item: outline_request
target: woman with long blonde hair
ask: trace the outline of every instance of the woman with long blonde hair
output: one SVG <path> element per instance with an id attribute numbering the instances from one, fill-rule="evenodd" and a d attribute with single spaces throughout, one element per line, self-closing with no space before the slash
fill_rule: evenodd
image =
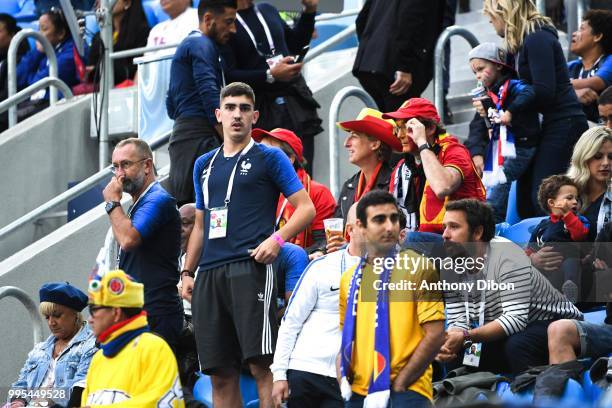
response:
<path id="1" fill-rule="evenodd" d="M 602 228 L 605 223 L 612 221 L 612 193 L 611 186 L 612 164 L 612 130 L 604 126 L 598 126 L 590 129 L 583 133 L 575 146 L 567 175 L 574 180 L 578 187 L 582 204 L 581 212 L 589 220 L 590 226 L 589 240 L 594 241 L 596 235 Z"/>
<path id="2" fill-rule="evenodd" d="M 524 218 L 542 214 L 537 203 L 537 192 L 542 179 L 551 175 L 565 173 L 572 149 L 579 137 L 588 127 L 582 108 L 570 83 L 566 60 L 555 29 L 550 19 L 538 13 L 532 0 L 484 0 L 484 11 L 499 36 L 503 38 L 506 48 L 514 57 L 514 65 L 520 79 L 532 85 L 536 94 L 536 109 L 541 115 L 542 120 L 539 146 L 530 169 L 518 183 L 518 193 L 521 198 L 531 198 L 519 200 L 519 213 Z"/>

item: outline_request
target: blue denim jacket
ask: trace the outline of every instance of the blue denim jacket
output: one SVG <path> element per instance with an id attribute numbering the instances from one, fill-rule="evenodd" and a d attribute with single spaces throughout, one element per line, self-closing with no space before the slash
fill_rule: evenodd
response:
<path id="1" fill-rule="evenodd" d="M 85 380 L 91 360 L 97 349 L 95 342 L 95 337 L 86 322 L 80 331 L 73 337 L 64 351 L 60 354 L 55 367 L 55 387 L 68 389 L 65 400 L 55 400 L 56 404 L 64 405 L 68 402 L 71 390 L 74 386 L 85 387 Z M 45 378 L 52 359 L 53 350 L 56 339 L 52 334 L 46 341 L 36 344 L 33 349 L 28 355 L 26 362 L 21 370 L 17 381 L 13 383 L 11 387 L 20 387 L 29 388 L 40 387 Z"/>

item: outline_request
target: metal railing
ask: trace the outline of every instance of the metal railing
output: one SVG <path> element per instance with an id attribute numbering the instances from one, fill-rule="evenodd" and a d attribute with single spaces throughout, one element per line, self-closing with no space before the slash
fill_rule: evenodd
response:
<path id="1" fill-rule="evenodd" d="M 47 58 L 49 66 L 49 78 L 55 78 L 59 80 L 58 74 L 57 59 L 53 47 L 47 39 L 42 33 L 29 29 L 24 29 L 15 35 L 11 41 L 9 46 L 7 60 L 8 65 L 7 74 L 7 88 L 8 92 L 7 99 L 11 99 L 17 92 L 17 54 L 19 46 L 23 40 L 29 37 L 34 37 L 42 46 Z M 9 128 L 13 126 L 17 123 L 17 107 L 15 102 L 8 109 L 8 124 Z M 54 105 L 57 101 L 58 97 L 56 86 L 51 86 L 49 95 L 50 105 Z"/>
<path id="2" fill-rule="evenodd" d="M 329 49 L 345 40 L 350 37 L 355 33 L 356 29 L 355 24 L 352 24 L 323 42 L 316 47 L 307 54 L 304 60 L 304 64 L 312 60 L 325 52 Z"/>
<path id="3" fill-rule="evenodd" d="M 472 32 L 463 27 L 454 25 L 447 28 L 442 32 L 437 41 L 434 52 L 434 102 L 439 114 L 442 115 L 444 111 L 443 73 L 445 56 L 444 50 L 448 41 L 454 36 L 460 36 L 467 40 L 472 47 L 479 45 L 479 42 Z"/>
<path id="4" fill-rule="evenodd" d="M 32 95 L 42 89 L 49 87 L 57 87 L 64 95 L 65 99 L 69 100 L 73 98 L 73 95 L 69 87 L 61 80 L 55 77 L 46 77 L 27 87 L 20 91 L 16 94 L 6 99 L 0 103 L 0 113 L 1 113 L 14 107 L 19 103 L 27 99 Z"/>
<path id="5" fill-rule="evenodd" d="M 330 105 L 329 112 L 328 133 L 329 131 L 329 149 L 330 171 L 330 189 L 333 196 L 338 197 L 340 190 L 340 175 L 338 143 L 338 129 L 336 124 L 338 120 L 339 113 L 343 102 L 349 97 L 353 96 L 358 98 L 363 101 L 366 106 L 370 108 L 376 108 L 376 103 L 368 93 L 361 88 L 354 86 L 347 86 L 336 93 Z"/>
<path id="6" fill-rule="evenodd" d="M 36 304 L 24 290 L 11 286 L 5 286 L 0 288 L 0 299 L 7 297 L 13 297 L 20 301 L 26 308 L 31 318 L 33 330 L 33 339 L 34 345 L 43 341 L 43 323 Z"/>
<path id="7" fill-rule="evenodd" d="M 27 225 L 34 222 L 46 213 L 56 207 L 70 200 L 75 198 L 112 174 L 111 170 L 111 166 L 107 166 L 102 170 L 48 201 L 40 206 L 0 229 L 0 242 L 9 235 Z M 171 132 L 167 132 L 149 144 L 152 150 L 154 151 L 168 143 Z"/>

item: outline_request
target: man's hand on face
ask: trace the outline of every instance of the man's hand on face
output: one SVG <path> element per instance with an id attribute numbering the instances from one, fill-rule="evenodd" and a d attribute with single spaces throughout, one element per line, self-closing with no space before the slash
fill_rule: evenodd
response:
<path id="1" fill-rule="evenodd" d="M 412 118 L 406 122 L 406 127 L 408 136 L 411 137 L 417 146 L 421 146 L 423 144 L 427 143 L 426 129 L 424 125 L 416 118 Z"/>
<path id="2" fill-rule="evenodd" d="M 123 190 L 123 181 L 125 176 L 113 176 L 112 178 L 103 191 L 103 196 L 105 201 L 121 201 Z"/>

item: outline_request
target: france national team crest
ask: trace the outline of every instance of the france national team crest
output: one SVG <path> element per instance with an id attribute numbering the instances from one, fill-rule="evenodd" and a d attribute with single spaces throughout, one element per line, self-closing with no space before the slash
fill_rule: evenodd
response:
<path id="1" fill-rule="evenodd" d="M 248 159 L 243 160 L 240 165 L 240 175 L 248 175 L 249 170 L 251 169 L 252 165 L 250 162 L 250 159 L 246 158 Z"/>

